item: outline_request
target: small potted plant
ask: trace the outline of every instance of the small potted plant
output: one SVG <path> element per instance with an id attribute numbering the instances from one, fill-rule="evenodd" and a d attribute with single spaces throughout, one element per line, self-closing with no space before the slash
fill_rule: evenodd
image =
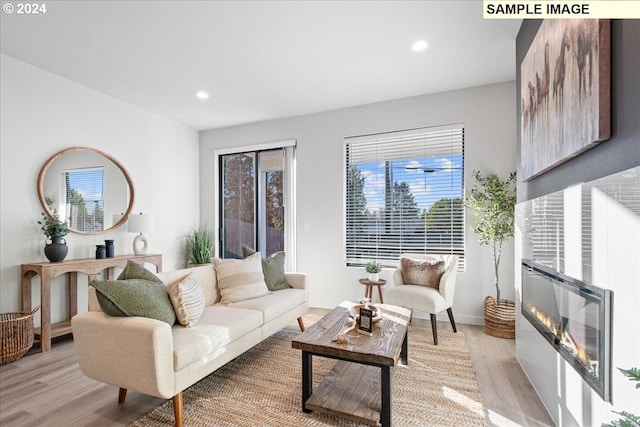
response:
<path id="1" fill-rule="evenodd" d="M 62 262 L 68 253 L 68 247 L 63 237 L 68 234 L 68 226 L 66 222 L 60 220 L 55 209 L 53 209 L 52 215 L 48 215 L 42 211 L 42 220 L 38 222 L 47 239 L 46 242 L 44 251 L 47 258 L 51 262 Z"/>
<path id="2" fill-rule="evenodd" d="M 369 273 L 369 277 L 368 278 L 370 282 L 378 282 L 379 280 L 379 274 L 382 268 L 381 267 L 379 263 L 375 261 L 371 261 L 369 262 L 368 262 L 365 268 L 367 273 Z"/>
<path id="3" fill-rule="evenodd" d="M 191 232 L 186 237 L 185 248 L 188 266 L 210 264 L 214 249 L 214 242 L 211 234 L 207 227 L 201 225 L 198 229 L 193 228 Z"/>
<path id="4" fill-rule="evenodd" d="M 516 172 L 511 172 L 508 178 L 502 180 L 495 174 L 489 174 L 482 176 L 479 171 L 474 171 L 473 176 L 477 183 L 466 196 L 465 204 L 475 215 L 474 232 L 478 234 L 480 245 L 491 245 L 493 258 L 494 282 L 496 293 L 495 299 L 491 296 L 487 296 L 484 301 L 485 317 L 485 332 L 490 335 L 505 338 L 515 338 L 515 306 L 514 302 L 502 299 L 499 281 L 499 268 L 503 242 L 514 236 L 514 227 L 516 196 Z"/>

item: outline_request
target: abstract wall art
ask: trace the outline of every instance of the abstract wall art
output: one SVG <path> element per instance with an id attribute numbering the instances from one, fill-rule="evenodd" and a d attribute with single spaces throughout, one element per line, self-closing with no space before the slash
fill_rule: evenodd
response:
<path id="1" fill-rule="evenodd" d="M 610 21 L 597 19 L 555 20 L 543 21 L 521 65 L 521 178 L 526 181 L 542 174 L 610 137 Z"/>

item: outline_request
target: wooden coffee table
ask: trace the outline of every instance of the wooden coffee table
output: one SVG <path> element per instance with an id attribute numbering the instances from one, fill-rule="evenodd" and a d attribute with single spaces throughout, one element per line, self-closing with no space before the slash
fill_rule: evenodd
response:
<path id="1" fill-rule="evenodd" d="M 375 324 L 372 336 L 358 334 L 355 330 L 348 332 L 349 342 L 342 344 L 333 341 L 343 330 L 349 327 L 348 312 L 353 303 L 344 302 L 292 340 L 292 348 L 302 350 L 302 408 L 303 412 L 319 411 L 342 416 L 372 426 L 391 427 L 391 368 L 397 365 L 399 358 L 405 366 L 407 362 L 408 325 L 412 313 L 410 309 L 386 304 L 374 304 L 382 310 L 383 318 Z M 313 390 L 312 377 L 312 357 L 315 355 L 339 360 L 322 383 Z"/>

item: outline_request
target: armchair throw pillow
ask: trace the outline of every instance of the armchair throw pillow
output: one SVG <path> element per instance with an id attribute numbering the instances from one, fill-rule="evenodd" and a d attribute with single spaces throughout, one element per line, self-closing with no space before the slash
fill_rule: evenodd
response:
<path id="1" fill-rule="evenodd" d="M 442 260 L 420 260 L 402 257 L 401 258 L 400 263 L 402 279 L 404 284 L 410 284 L 431 287 L 437 289 L 439 289 L 440 280 L 445 270 L 445 262 Z"/>
<path id="2" fill-rule="evenodd" d="M 260 253 L 255 253 L 242 260 L 234 259 L 226 259 L 214 258 L 214 265 L 216 269 L 219 288 L 221 296 L 221 302 L 225 304 L 242 301 L 266 295 L 270 293 L 264 280 Z"/>

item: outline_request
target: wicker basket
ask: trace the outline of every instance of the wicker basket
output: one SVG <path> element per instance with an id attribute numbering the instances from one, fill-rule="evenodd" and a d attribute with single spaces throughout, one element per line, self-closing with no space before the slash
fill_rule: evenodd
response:
<path id="1" fill-rule="evenodd" d="M 484 329 L 486 334 L 500 338 L 511 339 L 515 339 L 515 305 L 513 301 L 501 300 L 499 305 L 492 296 L 487 296 L 484 301 Z"/>
<path id="2" fill-rule="evenodd" d="M 1 355 L 0 366 L 20 358 L 32 347 L 34 338 L 34 327 L 33 316 L 41 306 L 38 306 L 30 312 L 20 312 L 0 313 L 0 335 Z"/>

